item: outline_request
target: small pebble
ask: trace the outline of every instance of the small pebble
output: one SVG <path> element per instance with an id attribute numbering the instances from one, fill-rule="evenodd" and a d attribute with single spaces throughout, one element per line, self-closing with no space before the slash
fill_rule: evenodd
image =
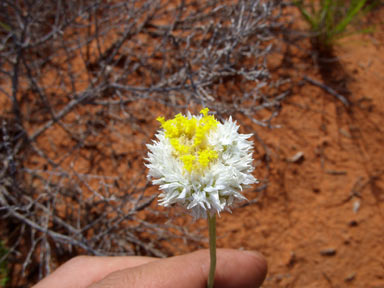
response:
<path id="1" fill-rule="evenodd" d="M 350 282 L 354 280 L 356 275 L 356 273 L 352 272 L 354 273 L 350 273 L 344 280 L 346 282 Z"/>
<path id="2" fill-rule="evenodd" d="M 353 212 L 356 213 L 357 213 L 360 208 L 360 202 L 361 201 L 357 200 L 353 203 Z"/>
<path id="3" fill-rule="evenodd" d="M 316 194 L 317 194 L 321 192 L 320 188 L 315 187 L 311 190 Z"/>
<path id="4" fill-rule="evenodd" d="M 332 248 L 328 248 L 328 249 L 321 250 L 320 253 L 321 255 L 326 256 L 334 256 L 336 253 L 336 249 Z"/>
<path id="5" fill-rule="evenodd" d="M 304 153 L 300 151 L 298 152 L 293 156 L 292 157 L 287 159 L 288 162 L 297 163 L 302 163 L 300 162 L 304 161 Z"/>
<path id="6" fill-rule="evenodd" d="M 351 227 L 355 227 L 358 226 L 358 222 L 355 220 L 353 220 L 349 222 L 349 226 Z"/>

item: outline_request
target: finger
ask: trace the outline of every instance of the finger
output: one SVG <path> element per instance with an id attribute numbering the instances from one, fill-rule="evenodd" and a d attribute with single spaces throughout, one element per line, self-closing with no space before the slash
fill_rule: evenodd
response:
<path id="1" fill-rule="evenodd" d="M 104 278 L 109 274 L 118 270 L 130 268 L 140 265 L 146 264 L 153 261 L 158 260 L 158 258 L 133 256 L 125 257 L 106 257 L 84 256 L 79 256 L 70 260 L 61 266 L 55 271 L 33 287 L 34 288 L 49 288 L 53 287 L 58 288 L 84 288 Z"/>
<path id="2" fill-rule="evenodd" d="M 116 288 L 137 287 L 154 287 L 158 288 L 173 287 L 195 288 L 200 287 L 206 287 L 209 270 L 209 254 L 208 250 L 202 250 L 193 253 L 152 262 L 136 267 L 118 271 L 111 274 L 101 281 L 89 287 L 92 288 L 101 288 L 112 287 Z M 258 253 L 225 249 L 217 249 L 217 266 L 215 278 L 215 287 L 225 288 L 250 287 L 259 287 L 262 283 L 266 275 L 267 269 L 267 264 L 263 257 Z"/>

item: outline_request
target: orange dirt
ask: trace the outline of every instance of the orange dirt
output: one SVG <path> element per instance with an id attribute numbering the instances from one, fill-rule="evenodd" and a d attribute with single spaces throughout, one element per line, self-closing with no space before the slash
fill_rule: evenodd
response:
<path id="1" fill-rule="evenodd" d="M 218 221 L 218 247 L 226 247 L 259 250 L 266 256 L 269 264 L 269 273 L 263 287 L 384 287 L 384 239 L 383 234 L 384 212 L 384 129 L 382 125 L 384 118 L 384 25 L 379 23 L 373 35 L 358 35 L 345 39 L 336 49 L 336 54 L 345 73 L 346 97 L 352 104 L 349 110 L 337 99 L 322 89 L 304 82 L 302 86 L 294 89 L 293 95 L 283 104 L 281 112 L 274 124 L 281 124 L 284 128 L 271 130 L 255 127 L 256 131 L 264 140 L 270 149 L 271 163 L 271 174 L 269 187 L 257 203 L 234 211 L 232 215 L 224 214 Z M 294 78 L 300 78 L 306 75 L 322 83 L 321 77 L 310 63 L 311 59 L 298 56 L 291 59 L 294 66 L 286 71 Z M 298 152 L 304 156 L 296 162 L 292 161 Z M 383 19 L 384 13 L 381 9 L 376 17 Z M 259 160 L 262 155 L 255 155 Z"/>

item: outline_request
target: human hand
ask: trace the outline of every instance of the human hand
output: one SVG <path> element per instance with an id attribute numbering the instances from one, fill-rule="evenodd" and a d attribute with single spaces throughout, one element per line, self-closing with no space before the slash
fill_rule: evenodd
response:
<path id="1" fill-rule="evenodd" d="M 171 287 L 196 288 L 206 288 L 209 270 L 209 250 L 200 250 L 189 254 L 162 259 L 147 257 L 132 256 L 122 257 L 105 257 L 83 256 L 76 257 L 61 265 L 57 270 L 35 285 L 33 288 L 108 288 L 134 288 L 138 287 L 159 288 Z M 259 287 L 263 282 L 267 272 L 267 265 L 265 259 L 259 253 L 227 249 L 217 249 L 217 261 L 215 283 L 216 288 L 233 288 Z"/>

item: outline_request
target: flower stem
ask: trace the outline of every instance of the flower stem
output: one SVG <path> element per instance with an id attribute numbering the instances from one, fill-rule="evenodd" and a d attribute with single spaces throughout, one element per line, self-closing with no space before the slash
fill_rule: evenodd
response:
<path id="1" fill-rule="evenodd" d="M 213 288 L 216 265 L 216 214 L 210 215 L 209 211 L 207 214 L 209 230 L 209 237 L 210 257 L 210 268 L 208 280 L 208 288 Z"/>

